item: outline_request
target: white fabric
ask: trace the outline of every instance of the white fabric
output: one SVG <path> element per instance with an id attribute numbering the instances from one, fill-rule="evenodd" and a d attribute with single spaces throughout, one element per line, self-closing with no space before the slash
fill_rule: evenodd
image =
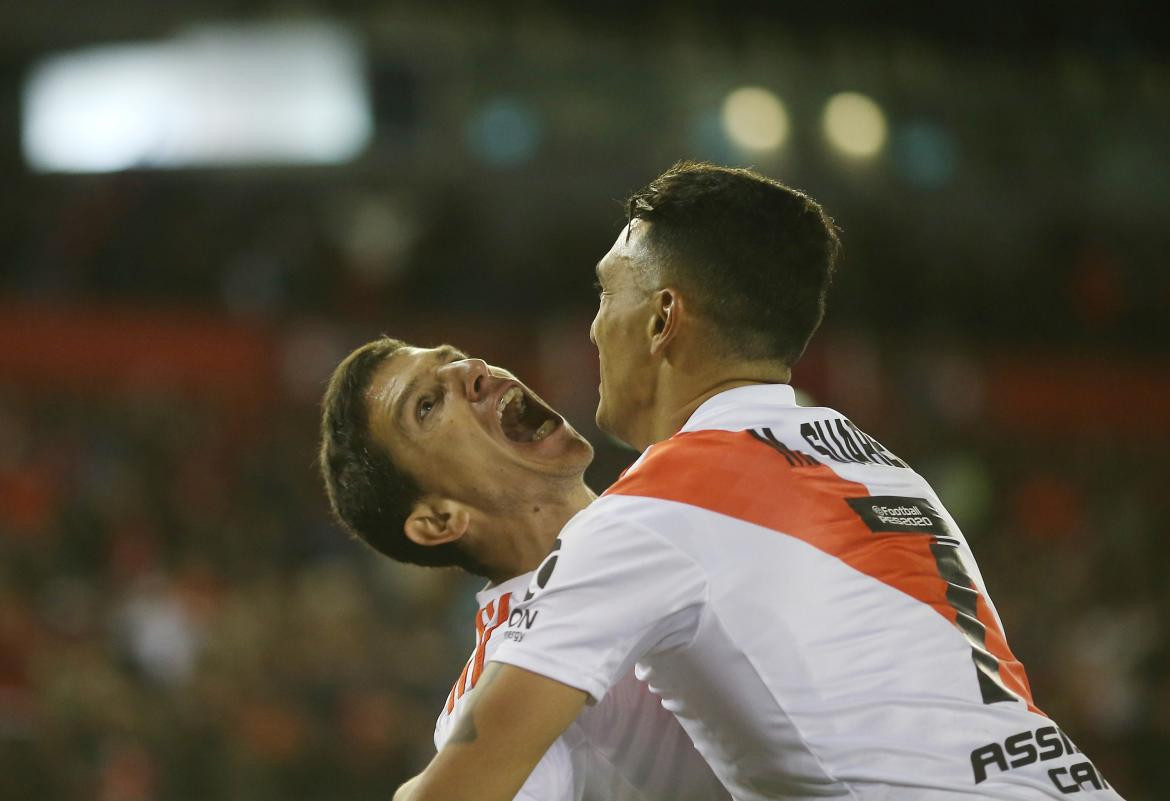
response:
<path id="1" fill-rule="evenodd" d="M 612 490 L 569 522 L 542 585 L 534 580 L 489 659 L 524 667 L 602 698 L 636 664 L 637 673 L 673 712 L 734 798 L 746 801 L 840 798 L 861 801 L 947 801 L 951 799 L 1057 799 L 1076 791 L 1095 801 L 1119 799 L 1083 755 L 1064 743 L 1051 720 L 1030 707 L 1007 673 L 1011 659 L 998 660 L 990 677 L 977 675 L 976 648 L 953 610 L 952 594 L 977 604 L 987 639 L 1000 626 L 966 541 L 927 482 L 876 441 L 868 439 L 832 409 L 798 407 L 787 385 L 760 385 L 729 390 L 704 403 L 674 439 L 648 449 Z M 750 521 L 776 497 L 783 497 L 782 517 L 832 520 L 835 528 L 782 531 Z M 621 488 L 672 482 L 655 464 L 666 464 L 708 501 L 691 503 Z M 900 575 L 900 548 L 940 558 L 932 578 Z M 720 458 L 661 461 L 705 437 L 732 449 Z M 912 593 L 920 577 L 940 598 L 934 606 Z M 703 508 L 747 498 L 757 511 Z M 848 497 L 882 521 L 867 529 Z M 830 534 L 839 529 L 855 539 L 840 553 Z M 934 518 L 910 505 L 879 500 L 888 497 L 916 499 Z M 939 577 L 944 565 L 965 575 L 950 583 Z M 910 531 L 887 532 L 888 521 L 905 522 Z M 1003 698 L 987 702 L 984 685 Z M 780 449 L 764 442 L 764 428 Z M 974 614 L 963 623 L 978 629 Z M 913 527 L 934 526 L 926 535 Z"/>
<path id="2" fill-rule="evenodd" d="M 566 732 L 548 750 L 517 795 L 518 801 L 717 801 L 730 798 L 672 714 L 664 710 L 659 699 L 628 669 L 598 703 L 588 706 Z M 503 641 L 508 611 L 522 598 L 533 576 L 532 572 L 478 592 L 476 648 L 436 722 L 435 748 L 442 749 L 475 689 L 477 654 L 482 665 Z"/>

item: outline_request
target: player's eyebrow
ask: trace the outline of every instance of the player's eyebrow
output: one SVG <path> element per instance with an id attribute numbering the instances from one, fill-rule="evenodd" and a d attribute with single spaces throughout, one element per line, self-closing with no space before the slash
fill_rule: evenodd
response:
<path id="1" fill-rule="evenodd" d="M 601 280 L 601 263 L 600 261 L 595 264 L 594 272 L 595 270 L 595 276 L 598 282 L 602 281 Z"/>
<path id="2" fill-rule="evenodd" d="M 408 401 L 416 392 L 431 367 L 427 367 L 417 371 L 397 398 L 392 415 L 400 429 L 406 431 L 404 416 Z M 469 358 L 467 354 L 455 347 L 448 345 L 443 345 L 435 350 L 432 366 L 439 363 L 446 364 Z"/>

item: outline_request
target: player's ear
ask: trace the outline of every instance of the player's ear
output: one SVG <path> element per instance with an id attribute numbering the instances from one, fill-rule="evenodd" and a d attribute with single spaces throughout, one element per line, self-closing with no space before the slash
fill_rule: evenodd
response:
<path id="1" fill-rule="evenodd" d="M 648 334 L 651 353 L 658 353 L 665 349 L 678 333 L 683 312 L 681 295 L 674 289 L 668 287 L 655 291 L 651 299 L 651 316 L 648 322 Z"/>
<path id="2" fill-rule="evenodd" d="M 424 496 L 415 503 L 404 525 L 404 532 L 410 541 L 423 546 L 433 546 L 456 541 L 465 534 L 469 526 L 470 516 L 467 508 L 458 502 L 432 496 Z"/>

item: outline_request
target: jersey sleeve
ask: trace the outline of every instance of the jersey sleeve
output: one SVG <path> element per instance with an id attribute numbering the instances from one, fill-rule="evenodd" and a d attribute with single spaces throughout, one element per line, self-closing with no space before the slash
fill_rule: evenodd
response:
<path id="1" fill-rule="evenodd" d="M 572 520 L 532 579 L 525 597 L 513 606 L 504 635 L 491 660 L 515 665 L 585 691 L 596 702 L 643 656 L 687 644 L 691 640 L 706 599 L 706 580 L 695 562 L 662 535 L 643 525 L 594 508 L 605 503 L 604 499 Z"/>

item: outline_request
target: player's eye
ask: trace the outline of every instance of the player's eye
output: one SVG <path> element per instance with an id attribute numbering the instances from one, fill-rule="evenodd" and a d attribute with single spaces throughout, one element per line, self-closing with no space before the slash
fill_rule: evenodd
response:
<path id="1" fill-rule="evenodd" d="M 604 289 L 601 283 L 598 279 L 595 279 L 593 283 L 594 287 L 596 293 L 599 297 L 604 294 Z"/>
<path id="2" fill-rule="evenodd" d="M 416 409 L 416 418 L 420 423 L 429 415 L 438 404 L 440 399 L 430 395 L 424 395 L 419 400 Z"/>

